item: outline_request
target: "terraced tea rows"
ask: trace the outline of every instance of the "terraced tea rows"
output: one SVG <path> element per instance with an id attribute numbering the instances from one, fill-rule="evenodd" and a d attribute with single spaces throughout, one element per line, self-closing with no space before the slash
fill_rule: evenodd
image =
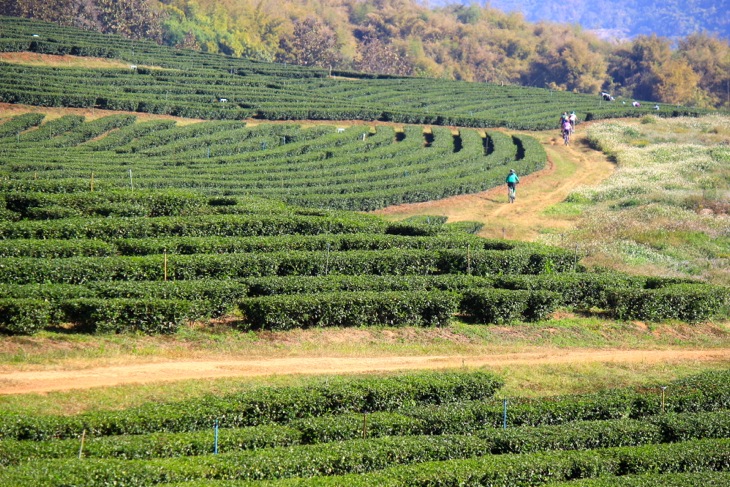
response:
<path id="1" fill-rule="evenodd" d="M 503 382 L 483 371 L 421 373 L 373 378 L 342 378 L 301 387 L 260 387 L 221 397 L 212 396 L 177 403 L 147 404 L 134 409 L 66 416 L 4 417 L 0 421 L 0 462 L 4 467 L 0 479 L 5 485 L 172 485 L 338 485 L 487 485 L 539 485 L 551 482 L 596 478 L 615 486 L 631 475 L 643 474 L 644 485 L 659 485 L 678 476 L 687 485 L 701 485 L 709 479 L 728 480 L 730 426 L 728 372 L 707 373 L 666 384 L 667 395 L 650 383 L 640 390 L 620 389 L 595 394 L 562 396 L 529 400 L 511 397 L 508 404 L 494 398 Z"/>
<path id="2" fill-rule="evenodd" d="M 38 117 L 21 116 L 0 124 L 0 130 L 7 126 L 0 150 L 0 174 L 7 180 L 6 187 L 85 186 L 90 190 L 104 187 L 151 188 L 192 188 L 213 195 L 253 195 L 281 200 L 300 205 L 327 208 L 370 210 L 393 204 L 437 199 L 456 194 L 476 192 L 502 184 L 508 168 L 514 168 L 522 175 L 544 167 L 546 155 L 539 143 L 530 137 L 490 131 L 485 135 L 472 129 L 462 129 L 454 135 L 448 128 L 407 126 L 400 132 L 388 126 L 338 128 L 334 126 L 318 126 L 307 128 L 292 124 L 266 124 L 248 127 L 240 122 L 208 122 L 179 127 L 158 121 L 135 124 L 130 116 L 116 115 L 84 123 L 82 117 L 70 115 L 38 125 Z M 123 204 L 116 211 L 125 212 Z"/>
<path id="3" fill-rule="evenodd" d="M 4 221 L 0 222 L 0 294 L 0 328 L 9 333 L 33 333 L 43 328 L 64 326 L 87 332 L 115 332 L 174 333 L 187 322 L 240 313 L 236 326 L 246 329 L 282 329 L 333 326 L 446 326 L 456 313 L 478 323 L 506 323 L 545 320 L 556 308 L 604 309 L 619 317 L 658 320 L 674 318 L 692 322 L 705 320 L 720 308 L 728 296 L 723 288 L 670 279 L 652 279 L 583 272 L 574 253 L 541 245 L 481 239 L 441 221 L 388 223 L 373 216 L 327 210 L 299 209 L 269 200 L 229 196 L 213 198 L 190 192 L 106 189 L 88 190 L 49 186 L 64 193 L 8 190 L 2 193 Z"/>
<path id="4" fill-rule="evenodd" d="M 71 29 L 24 19 L 2 18 L 3 28 L 0 34 L 0 51 L 79 55 L 115 58 L 127 61 L 135 69 L 92 69 L 35 67 L 0 63 L 0 101 L 45 106 L 92 107 L 210 119 L 247 119 L 291 120 L 298 119 L 391 121 L 400 123 L 490 127 L 499 126 L 518 129 L 544 129 L 556 127 L 557 114 L 574 109 L 580 120 L 633 116 L 651 112 L 661 116 L 698 115 L 702 110 L 664 105 L 657 111 L 647 104 L 639 108 L 626 104 L 604 102 L 601 97 L 549 91 L 541 88 L 494 85 L 419 78 L 379 77 L 347 72 L 332 73 L 344 78 L 332 78 L 325 70 L 265 63 L 163 47 L 155 44 Z"/>

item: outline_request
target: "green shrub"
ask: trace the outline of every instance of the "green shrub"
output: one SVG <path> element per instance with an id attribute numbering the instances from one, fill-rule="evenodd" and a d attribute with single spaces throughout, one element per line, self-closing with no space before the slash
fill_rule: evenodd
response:
<path id="1" fill-rule="evenodd" d="M 451 430 L 486 440 L 491 454 L 520 454 L 560 450 L 588 450 L 600 448 L 686 441 L 707 438 L 726 438 L 730 429 L 730 419 L 726 411 L 692 414 L 669 414 L 645 418 L 641 420 L 623 419 L 596 421 L 576 421 L 554 426 L 479 429 L 479 425 L 460 426 L 458 414 L 454 416 Z M 232 453 L 243 450 L 325 443 L 391 436 L 415 436 L 429 434 L 429 421 L 389 412 L 376 412 L 368 414 L 327 415 L 294 420 L 286 425 L 266 425 L 244 428 L 219 430 L 219 452 Z M 112 458 L 135 459 L 203 455 L 211 453 L 213 443 L 211 430 L 185 433 L 159 433 L 90 438 L 86 441 L 83 452 L 86 458 Z M 78 454 L 78 439 L 31 441 L 4 440 L 0 445 L 0 465 L 13 465 L 44 458 L 71 458 Z"/>
<path id="2" fill-rule="evenodd" d="M 136 435 L 120 435 L 104 437 L 86 437 L 83 449 L 83 458 L 146 459 L 150 458 L 204 455 L 212 453 L 214 445 L 212 427 L 209 431 L 178 433 L 156 433 Z M 239 451 L 301 444 L 301 431 L 282 425 L 261 425 L 246 428 L 232 429 L 220 429 L 218 441 L 219 452 L 229 453 Z M 77 457 L 80 449 L 79 438 L 62 440 L 24 441 L 6 439 L 0 442 L 0 465 L 6 466 L 35 461 L 41 459 Z"/>
<path id="3" fill-rule="evenodd" d="M 176 281 L 165 281 L 161 282 L 145 281 L 131 282 L 117 281 L 105 281 L 90 283 L 86 286 L 90 293 L 99 298 L 108 299 L 129 298 L 136 299 L 151 298 L 165 300 L 181 300 L 189 302 L 196 312 L 194 318 L 209 316 L 218 317 L 233 311 L 237 301 L 248 294 L 248 286 L 240 282 L 228 280 L 224 281 L 212 280 Z"/>
<path id="4" fill-rule="evenodd" d="M 4 298 L 0 300 L 0 330 L 12 334 L 34 334 L 50 324 L 51 310 L 51 305 L 46 301 L 35 299 L 28 299 Z"/>
<path id="5" fill-rule="evenodd" d="M 32 127 L 40 125 L 45 116 L 44 114 L 34 113 L 28 113 L 16 116 L 5 122 L 0 125 L 0 138 L 11 137 L 18 137 L 20 133 Z"/>
<path id="6" fill-rule="evenodd" d="M 705 487 L 714 486 L 718 487 L 730 485 L 730 472 L 725 471 L 717 472 L 703 472 L 692 471 L 684 473 L 661 474 L 647 473 L 639 475 L 603 476 L 595 479 L 577 480 L 569 482 L 560 482 L 550 483 L 548 487 L 614 487 L 618 485 L 625 487 Z"/>
<path id="7" fill-rule="evenodd" d="M 559 396 L 536 399 L 513 398 L 508 401 L 508 423 L 509 427 L 522 426 L 545 426 L 581 420 L 589 421 L 628 418 L 640 418 L 669 412 L 684 413 L 722 411 L 730 408 L 730 373 L 724 371 L 699 374 L 689 379 L 667 383 L 666 398 L 663 408 L 659 387 L 638 391 L 631 389 L 620 389 L 591 394 Z M 448 405 L 441 408 L 426 406 L 407 409 L 399 412 L 425 422 L 429 434 L 451 433 L 460 434 L 486 427 L 500 428 L 503 423 L 503 403 L 495 401 L 477 401 Z"/>
<path id="8" fill-rule="evenodd" d="M 447 274 L 443 275 L 347 275 L 331 274 L 316 276 L 273 276 L 244 279 L 244 283 L 249 286 L 249 297 L 264 296 L 282 294 L 302 294 L 346 291 L 344 292 L 361 291 L 432 291 L 436 290 L 460 292 L 467 288 L 478 287 L 492 287 L 493 279 L 477 276 Z"/>
<path id="9" fill-rule="evenodd" d="M 634 319 L 652 321 L 661 321 L 669 319 L 676 319 L 693 323 L 705 321 L 716 315 L 727 303 L 730 296 L 727 289 L 716 286 L 701 284 L 679 284 L 656 289 L 621 289 L 612 291 L 608 297 L 609 306 L 614 316 L 619 319 Z"/>
<path id="10" fill-rule="evenodd" d="M 520 455 L 489 455 L 489 442 L 471 437 L 440 436 L 440 437 L 387 438 L 318 445 L 293 449 L 279 448 L 258 451 L 171 459 L 121 460 L 103 459 L 41 460 L 17 467 L 9 467 L 0 473 L 0 480 L 6 485 L 100 485 L 136 486 L 196 480 L 256 480 L 295 478 L 294 485 L 419 485 L 448 486 L 471 485 L 536 485 L 549 482 L 613 475 L 673 473 L 726 470 L 730 467 L 730 439 L 704 440 L 664 445 L 651 445 L 583 451 L 565 451 Z M 314 477 L 309 482 L 301 477 Z"/>
<path id="11" fill-rule="evenodd" d="M 168 334 L 176 332 L 187 321 L 200 317 L 192 302 L 180 300 L 146 299 L 125 299 L 121 298 L 113 299 L 85 298 L 63 302 L 61 306 L 68 320 L 99 333 L 141 332 L 147 334 Z"/>
<path id="12" fill-rule="evenodd" d="M 560 294 L 554 292 L 546 291 L 536 291 L 514 290 L 479 288 L 465 291 L 461 302 L 461 310 L 469 318 L 479 323 L 500 325 L 511 324 L 517 321 L 538 321 L 546 319 L 552 314 L 561 302 Z"/>
<path id="13" fill-rule="evenodd" d="M 560 293 L 562 305 L 583 309 L 588 309 L 595 307 L 604 309 L 608 307 L 608 293 L 617 288 L 643 288 L 647 279 L 613 272 L 607 273 L 578 273 L 568 272 L 563 273 L 533 276 L 515 275 L 499 276 L 494 279 L 494 287 L 517 290 L 542 290 Z"/>
<path id="14" fill-rule="evenodd" d="M 379 326 L 446 326 L 457 307 L 458 299 L 456 295 L 443 292 L 342 292 L 308 295 L 278 295 L 246 299 L 241 301 L 238 306 L 243 315 L 246 328 L 273 330 L 285 330 L 294 328 Z"/>

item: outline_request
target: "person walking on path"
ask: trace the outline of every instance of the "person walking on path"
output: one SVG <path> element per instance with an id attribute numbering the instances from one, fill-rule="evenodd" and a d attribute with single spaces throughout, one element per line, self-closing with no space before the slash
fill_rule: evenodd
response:
<path id="1" fill-rule="evenodd" d="M 514 203 L 516 196 L 516 186 L 519 182 L 519 178 L 514 169 L 511 169 L 506 179 L 506 182 L 508 190 L 508 197 L 509 203 Z"/>

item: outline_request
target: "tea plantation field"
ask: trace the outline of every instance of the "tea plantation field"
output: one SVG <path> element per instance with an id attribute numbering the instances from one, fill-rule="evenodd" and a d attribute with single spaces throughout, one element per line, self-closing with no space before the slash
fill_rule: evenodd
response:
<path id="1" fill-rule="evenodd" d="M 59 192 L 77 190 L 180 188 L 221 196 L 259 196 L 310 207 L 362 210 L 371 210 L 394 204 L 438 199 L 457 194 L 478 192 L 502 184 L 510 167 L 524 175 L 545 167 L 546 152 L 534 138 L 492 130 L 486 133 L 472 129 L 451 130 L 444 127 L 407 126 L 396 131 L 392 126 L 316 126 L 305 128 L 298 124 L 264 124 L 248 126 L 240 121 L 214 121 L 178 126 L 169 119 L 136 123 L 134 115 L 114 115 L 87 122 L 81 116 L 69 115 L 45 122 L 43 114 L 29 113 L 0 123 L 0 176 L 6 189 Z M 117 204 L 113 211 L 119 216 L 136 216 L 133 208 Z"/>
<path id="2" fill-rule="evenodd" d="M 393 224 L 367 214 L 290 206 L 270 200 L 239 196 L 207 196 L 192 191 L 124 189 L 57 184 L 31 179 L 5 181 L 0 238 L 0 328 L 10 333 L 33 333 L 44 328 L 63 327 L 88 332 L 114 332 L 173 333 L 187 322 L 238 313 L 240 328 L 276 330 L 330 326 L 446 326 L 456 314 L 480 324 L 546 320 L 556 308 L 599 310 L 617 317 L 659 321 L 671 318 L 696 323 L 710 318 L 727 302 L 727 289 L 686 280 L 636 277 L 610 272 L 585 272 L 574 252 L 537 244 L 482 239 L 471 233 L 480 227 L 473 223 L 445 224 L 443 219 L 425 217 Z"/>
<path id="3" fill-rule="evenodd" d="M 682 486 L 726 485 L 730 477 L 730 393 L 728 372 L 704 373 L 667 384 L 662 394 L 655 384 L 591 394 L 558 396 L 547 398 L 498 400 L 501 379 L 486 372 L 435 372 L 363 378 L 342 378 L 305 386 L 253 387 L 235 394 L 148 405 L 131 409 L 64 416 L 0 416 L 0 482 L 4 485 L 72 486 L 228 485 L 427 486 L 491 485 L 533 486 L 575 481 L 565 485 L 603 485 Z"/>
<path id="4" fill-rule="evenodd" d="M 373 129 L 267 124 L 248 127 L 238 121 L 211 121 L 179 127 L 167 120 L 136 123 L 134 115 L 112 115 L 89 122 L 71 114 L 43 123 L 43 114 L 31 113 L 10 118 L 0 125 L 0 173 L 0 250 L 1 328 L 10 333 L 32 333 L 45 328 L 63 327 L 88 332 L 173 333 L 186 323 L 238 313 L 242 329 L 281 329 L 333 326 L 446 326 L 455 315 L 486 324 L 544 320 L 556 309 L 599 310 L 620 318 L 698 322 L 710 318 L 727 302 L 727 289 L 679 279 L 652 279 L 612 273 L 584 272 L 574 252 L 535 244 L 481 239 L 471 234 L 479 230 L 478 223 L 445 224 L 444 218 L 423 218 L 397 223 L 333 208 L 368 209 L 401 202 L 424 200 L 501 185 L 508 166 L 525 175 L 545 163 L 544 148 L 532 137 L 462 129 L 455 136 L 450 129 L 407 126 L 401 133 L 387 126 Z"/>
<path id="5" fill-rule="evenodd" d="M 650 323 L 673 321 L 689 328 L 727 311 L 729 288 L 688 279 L 645 277 L 583 267 L 578 252 L 539 244 L 476 237 L 481 224 L 424 216 L 393 223 L 364 211 L 482 191 L 502 184 L 509 168 L 524 176 L 544 167 L 548 156 L 538 140 L 515 131 L 555 128 L 558 113 L 574 109 L 581 120 L 645 115 L 700 115 L 699 110 L 661 105 L 660 110 L 536 88 L 367 75 L 264 63 L 181 50 L 28 20 L 3 17 L 0 21 L 0 51 L 110 58 L 128 62 L 129 68 L 70 68 L 0 62 L 0 103 L 124 111 L 92 120 L 69 114 L 56 118 L 35 112 L 0 119 L 0 333 L 6 343 L 50 343 L 58 337 L 149 339 L 152 334 L 173 341 L 185 330 L 215 322 L 221 337 L 315 328 L 446 327 L 459 320 L 483 331 L 483 326 L 547 322 L 557 311 Z M 465 368 L 433 372 L 317 378 L 295 385 L 243 386 L 235 393 L 197 394 L 124 408 L 89 407 L 84 413 L 51 415 L 0 406 L 0 486 L 239 486 L 243 485 L 402 486 L 701 486 L 730 484 L 730 371 L 708 372 L 662 384 L 532 399 L 503 396 L 504 377 Z M 169 120 L 138 121 L 135 112 L 205 119 L 185 126 Z M 43 357 L 36 370 L 69 364 Z M 302 120 L 330 120 L 327 125 Z"/>
<path id="6" fill-rule="evenodd" d="M 0 21 L 0 51 L 100 57 L 125 60 L 130 69 L 90 69 L 18 65 L 0 62 L 0 101 L 33 105 L 95 108 L 163 114 L 206 119 L 242 119 L 295 120 L 299 119 L 391 121 L 401 123 L 447 125 L 467 127 L 500 127 L 535 130 L 556 127 L 558 113 L 575 110 L 580 121 L 651 114 L 662 116 L 697 115 L 705 111 L 662 104 L 657 112 L 651 103 L 635 109 L 630 102 L 605 102 L 599 96 L 554 92 L 538 87 L 504 86 L 422 78 L 398 78 L 347 72 L 327 72 L 321 69 L 266 63 L 159 46 L 153 43 L 61 27 L 31 20 L 2 17 Z"/>

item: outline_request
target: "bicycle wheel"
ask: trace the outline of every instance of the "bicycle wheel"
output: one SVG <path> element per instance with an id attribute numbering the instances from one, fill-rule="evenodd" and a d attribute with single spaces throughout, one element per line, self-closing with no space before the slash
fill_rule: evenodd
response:
<path id="1" fill-rule="evenodd" d="M 516 198 L 516 193 L 515 188 L 509 188 L 508 193 L 509 204 L 510 203 L 514 203 L 514 202 Z"/>
<path id="2" fill-rule="evenodd" d="M 564 145 L 569 145 L 570 137 L 570 132 L 566 130 L 563 135 L 564 141 Z"/>

